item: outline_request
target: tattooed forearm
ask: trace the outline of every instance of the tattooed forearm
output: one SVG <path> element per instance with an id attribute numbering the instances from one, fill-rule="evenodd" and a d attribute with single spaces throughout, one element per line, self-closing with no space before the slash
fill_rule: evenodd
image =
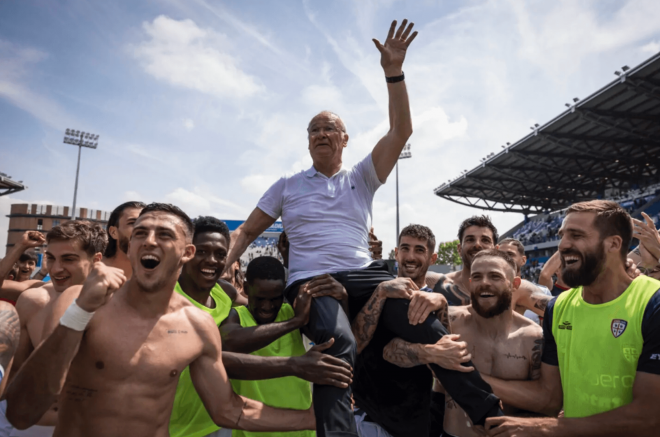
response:
<path id="1" fill-rule="evenodd" d="M 387 361 L 400 367 L 409 368 L 424 364 L 420 358 L 419 354 L 419 350 L 423 345 L 409 343 L 399 338 L 394 338 L 384 349 L 383 354 L 383 358 Z"/>
<path id="2" fill-rule="evenodd" d="M 437 311 L 437 317 L 440 322 L 446 328 L 448 332 L 451 332 L 451 328 L 449 314 L 449 309 L 448 305 L 445 305 L 444 307 Z"/>
<path id="3" fill-rule="evenodd" d="M 532 302 L 534 302 L 534 308 L 535 308 L 543 312 L 544 312 L 548 304 L 553 297 L 552 296 L 542 295 L 535 295 L 531 297 Z"/>
<path id="4" fill-rule="evenodd" d="M 532 357 L 530 365 L 530 379 L 533 380 L 539 379 L 541 375 L 541 364 L 543 343 L 543 339 L 540 338 L 535 340 L 532 350 Z"/>
<path id="5" fill-rule="evenodd" d="M 385 296 L 377 290 L 371 297 L 356 317 L 352 324 L 352 331 L 357 343 L 357 349 L 358 355 L 367 346 L 372 338 L 378 324 L 379 319 L 386 300 Z"/>
<path id="6" fill-rule="evenodd" d="M 3 304 L 0 307 L 0 363 L 6 370 L 16 350 L 19 341 L 20 329 L 20 325 L 18 316 L 14 307 L 8 304 Z"/>

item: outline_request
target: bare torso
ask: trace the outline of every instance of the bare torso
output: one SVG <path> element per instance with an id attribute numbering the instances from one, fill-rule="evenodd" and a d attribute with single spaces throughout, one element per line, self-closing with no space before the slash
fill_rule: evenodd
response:
<path id="1" fill-rule="evenodd" d="M 21 336 L 15 358 L 12 373 L 15 374 L 18 369 L 40 343 L 43 339 L 43 331 L 45 323 L 49 313 L 60 294 L 54 290 L 52 284 L 48 284 L 39 288 L 31 288 L 22 293 L 16 306 L 21 325 Z M 57 404 L 41 418 L 38 424 L 42 426 L 54 426 L 57 421 Z"/>
<path id="2" fill-rule="evenodd" d="M 126 287 L 122 287 L 108 303 L 96 312 L 86 331 L 78 352 L 71 365 L 60 399 L 60 411 L 59 422 L 54 435 L 72 437 L 93 435 L 99 437 L 114 436 L 168 436 L 168 425 L 180 372 L 202 353 L 203 343 L 195 324 L 198 317 L 208 316 L 194 307 L 184 298 L 175 293 L 171 297 L 168 310 L 163 314 L 147 315 L 130 306 L 126 298 Z"/>
<path id="3" fill-rule="evenodd" d="M 460 340 L 467 342 L 469 351 L 472 356 L 472 361 L 479 372 L 491 375 L 506 380 L 524 380 L 535 379 L 540 376 L 542 330 L 537 324 L 515 313 L 509 330 L 503 335 L 495 335 L 482 329 L 476 322 L 475 318 L 479 317 L 470 306 L 465 307 L 451 307 L 449 316 L 453 333 L 461 335 Z M 461 437 L 471 437 L 480 435 L 471 429 L 470 419 L 448 394 L 446 396 L 446 403 L 444 428 L 448 433 Z M 505 405 L 504 411 L 506 415 L 513 415 L 516 411 Z"/>

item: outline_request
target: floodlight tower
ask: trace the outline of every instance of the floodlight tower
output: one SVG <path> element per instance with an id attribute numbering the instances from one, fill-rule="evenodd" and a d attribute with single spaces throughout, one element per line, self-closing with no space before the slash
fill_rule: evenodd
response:
<path id="1" fill-rule="evenodd" d="M 99 136 L 88 132 L 82 132 L 78 130 L 66 129 L 63 143 L 74 145 L 78 145 L 79 149 L 76 174 L 72 211 L 71 216 L 71 220 L 75 219 L 75 214 L 77 195 L 79 173 L 81 153 L 82 147 L 85 147 L 93 149 L 97 149 Z"/>
<path id="2" fill-rule="evenodd" d="M 404 159 L 411 158 L 411 144 L 406 144 L 403 149 L 397 161 L 396 166 L 396 237 L 395 241 L 397 241 L 398 246 L 398 240 L 400 232 L 399 217 L 399 179 L 398 164 L 398 160 Z"/>

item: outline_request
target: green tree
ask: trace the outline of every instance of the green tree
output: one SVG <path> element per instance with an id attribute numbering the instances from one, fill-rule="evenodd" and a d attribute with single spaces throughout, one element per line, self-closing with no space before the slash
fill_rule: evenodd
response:
<path id="1" fill-rule="evenodd" d="M 462 264 L 462 262 L 458 249 L 459 240 L 455 240 L 453 241 L 443 242 L 439 244 L 438 249 L 438 256 L 436 264 L 440 264 L 447 265 L 451 266 L 453 272 L 457 266 Z"/>
<path id="2" fill-rule="evenodd" d="M 395 251 L 396 250 L 392 249 L 389 254 L 389 258 L 390 260 L 394 260 L 395 258 Z"/>

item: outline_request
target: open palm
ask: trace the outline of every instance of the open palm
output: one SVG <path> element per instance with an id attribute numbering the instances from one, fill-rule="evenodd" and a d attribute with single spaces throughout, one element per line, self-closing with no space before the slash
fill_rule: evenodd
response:
<path id="1" fill-rule="evenodd" d="M 414 40 L 418 33 L 417 30 L 411 34 L 414 23 L 408 24 L 407 19 L 404 19 L 400 27 L 396 30 L 397 20 L 393 21 L 390 27 L 387 38 L 382 45 L 376 38 L 372 40 L 381 54 L 381 64 L 387 76 L 400 75 L 408 46 Z"/>

